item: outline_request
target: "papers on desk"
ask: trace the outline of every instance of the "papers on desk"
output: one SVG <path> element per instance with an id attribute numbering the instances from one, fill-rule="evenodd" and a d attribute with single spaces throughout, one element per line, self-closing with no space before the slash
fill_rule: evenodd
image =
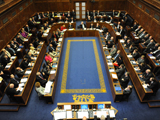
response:
<path id="1" fill-rule="evenodd" d="M 110 117 L 112 118 L 113 117 L 114 118 L 115 117 L 115 113 L 114 110 L 109 110 Z"/>
<path id="2" fill-rule="evenodd" d="M 67 111 L 67 118 L 72 118 L 72 111 Z"/>
<path id="3" fill-rule="evenodd" d="M 29 34 L 27 35 L 30 36 L 33 34 L 31 33 Z"/>
<path id="4" fill-rule="evenodd" d="M 145 88 L 147 88 L 148 85 L 146 84 L 141 85 Z"/>
<path id="5" fill-rule="evenodd" d="M 110 23 L 111 27 L 113 24 L 114 23 Z"/>
<path id="6" fill-rule="evenodd" d="M 109 72 L 115 72 L 115 70 L 113 69 L 109 69 Z"/>
<path id="7" fill-rule="evenodd" d="M 73 29 L 67 29 L 70 30 L 75 30 Z"/>
<path id="8" fill-rule="evenodd" d="M 124 40 L 120 40 L 120 43 L 124 43 L 125 41 Z"/>
<path id="9" fill-rule="evenodd" d="M 18 91 L 23 91 L 23 88 L 22 87 L 18 87 L 17 90 Z"/>
<path id="10" fill-rule="evenodd" d="M 60 39 L 57 41 L 62 42 L 62 38 L 58 38 Z"/>
<path id="11" fill-rule="evenodd" d="M 57 61 L 57 58 L 53 58 L 53 61 Z"/>
<path id="12" fill-rule="evenodd" d="M 133 68 L 136 70 L 134 71 L 139 71 L 138 67 Z"/>
<path id="13" fill-rule="evenodd" d="M 71 110 L 71 105 L 64 105 L 64 110 Z"/>
<path id="14" fill-rule="evenodd" d="M 59 43 L 58 43 L 57 47 L 58 45 L 58 47 L 62 45 Z"/>
<path id="15" fill-rule="evenodd" d="M 103 49 L 109 49 L 107 47 L 103 47 Z"/>
<path id="16" fill-rule="evenodd" d="M 11 59 L 15 59 L 16 57 L 17 56 L 12 56 Z"/>
<path id="17" fill-rule="evenodd" d="M 54 83 L 50 81 L 48 81 L 45 86 L 45 88 L 44 92 L 46 93 L 50 93 L 51 89 L 51 85 Z"/>
<path id="18" fill-rule="evenodd" d="M 135 65 L 138 64 L 134 61 L 131 61 L 130 60 L 131 64 Z"/>
<path id="19" fill-rule="evenodd" d="M 14 62 L 11 62 L 6 65 L 10 65 Z"/>
<path id="20" fill-rule="evenodd" d="M 49 35 L 47 33 L 43 33 L 44 38 L 45 37 Z"/>
<path id="21" fill-rule="evenodd" d="M 139 39 L 139 37 L 135 37 L 135 39 Z"/>
<path id="22" fill-rule="evenodd" d="M 11 65 L 9 63 L 8 66 L 7 64 L 5 68 L 10 68 Z"/>
<path id="23" fill-rule="evenodd" d="M 24 83 L 20 83 L 19 86 L 21 89 L 25 84 Z"/>
<path id="24" fill-rule="evenodd" d="M 62 119 L 66 119 L 66 111 L 57 111 L 55 112 L 54 113 L 54 118 L 55 120 Z"/>
<path id="25" fill-rule="evenodd" d="M 92 113 L 97 114 L 97 118 L 101 118 L 102 115 L 107 116 L 108 110 L 104 111 L 96 111 Z"/>
<path id="26" fill-rule="evenodd" d="M 78 110 L 77 114 L 78 118 L 82 119 L 85 115 L 86 118 L 89 118 L 88 111 L 79 112 Z"/>
<path id="27" fill-rule="evenodd" d="M 109 21 L 105 21 L 107 23 L 111 23 Z"/>
<path id="28" fill-rule="evenodd" d="M 17 51 L 20 51 L 21 49 L 22 48 L 18 48 Z"/>
<path id="29" fill-rule="evenodd" d="M 41 52 L 37 51 L 36 50 L 36 54 L 39 54 Z"/>
<path id="30" fill-rule="evenodd" d="M 110 65 L 114 65 L 113 64 L 112 62 L 110 62 L 106 64 Z"/>
<path id="31" fill-rule="evenodd" d="M 38 57 L 33 57 L 34 60 L 38 59 L 36 58 Z"/>
<path id="32" fill-rule="evenodd" d="M 156 57 L 152 56 L 149 57 L 152 59 L 156 59 Z"/>
<path id="33" fill-rule="evenodd" d="M 132 58 L 132 55 L 127 55 L 128 58 Z"/>
<path id="34" fill-rule="evenodd" d="M 20 82 L 24 83 L 27 82 L 28 78 L 22 78 Z"/>
<path id="35" fill-rule="evenodd" d="M 111 58 L 111 56 L 107 56 L 106 58 Z"/>
<path id="36" fill-rule="evenodd" d="M 116 32 L 116 35 L 120 35 L 120 33 L 118 32 Z"/>
<path id="37" fill-rule="evenodd" d="M 29 63 L 29 66 L 34 66 L 34 63 Z"/>
<path id="38" fill-rule="evenodd" d="M 56 70 L 51 70 L 50 74 L 55 74 L 56 72 Z"/>
<path id="39" fill-rule="evenodd" d="M 29 40 L 25 38 L 24 41 L 28 41 Z"/>
<path id="40" fill-rule="evenodd" d="M 112 78 L 114 79 L 118 79 L 117 74 L 112 74 Z"/>
<path id="41" fill-rule="evenodd" d="M 28 70 L 24 73 L 27 74 L 31 74 L 31 70 Z"/>

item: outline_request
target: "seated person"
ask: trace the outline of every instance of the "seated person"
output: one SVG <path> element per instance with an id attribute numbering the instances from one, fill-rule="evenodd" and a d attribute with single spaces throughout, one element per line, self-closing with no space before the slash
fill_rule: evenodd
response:
<path id="1" fill-rule="evenodd" d="M 151 68 L 147 65 L 148 64 L 142 63 L 137 66 L 139 66 L 139 70 L 143 73 L 144 72 L 148 69 L 149 69 Z"/>
<path id="2" fill-rule="evenodd" d="M 79 27 L 81 29 L 85 29 L 86 27 L 86 25 L 82 22 L 84 21 L 82 21 Z"/>
<path id="3" fill-rule="evenodd" d="M 117 70 L 116 68 L 116 71 L 118 78 L 121 78 L 125 71 L 125 67 L 122 63 L 118 68 Z"/>
<path id="4" fill-rule="evenodd" d="M 6 55 L 10 58 L 11 58 L 11 54 L 5 49 L 2 49 L 1 57 L 4 57 L 2 56 Z"/>
<path id="5" fill-rule="evenodd" d="M 22 29 L 21 34 L 24 38 L 28 38 L 28 33 L 25 32 L 24 29 Z"/>
<path id="6" fill-rule="evenodd" d="M 104 35 L 107 31 L 108 33 L 108 29 L 104 26 L 102 26 L 103 33 Z"/>
<path id="7" fill-rule="evenodd" d="M 123 90 L 124 89 L 127 87 L 127 86 L 130 79 L 129 76 L 129 72 L 125 72 L 124 76 L 123 74 L 122 76 L 119 80 Z"/>
<path id="8" fill-rule="evenodd" d="M 110 19 L 108 22 L 113 23 L 113 18 L 111 16 Z"/>
<path id="9" fill-rule="evenodd" d="M 49 54 L 47 53 L 46 52 L 45 61 L 48 61 L 53 62 L 53 60 Z"/>
<path id="10" fill-rule="evenodd" d="M 132 87 L 133 86 L 129 85 L 123 90 L 123 99 L 122 97 L 123 100 L 127 99 L 132 92 Z"/>
<path id="11" fill-rule="evenodd" d="M 129 38 L 126 43 L 126 44 L 123 45 L 128 48 L 129 48 L 132 43 L 131 42 Z"/>
<path id="12" fill-rule="evenodd" d="M 87 22 L 91 22 L 91 19 L 89 15 L 87 18 Z"/>
<path id="13" fill-rule="evenodd" d="M 41 85 L 42 86 L 44 87 L 46 85 L 47 81 L 43 76 L 44 74 L 45 76 L 45 73 L 37 72 L 36 75 L 36 82 L 39 82 Z"/>
<path id="14" fill-rule="evenodd" d="M 129 48 L 129 52 L 131 53 L 136 49 L 138 49 L 134 46 L 133 45 L 132 43 Z"/>
<path id="15" fill-rule="evenodd" d="M 153 78 L 155 77 L 151 77 L 149 82 L 147 83 L 147 87 L 153 90 L 153 94 L 156 95 L 157 90 L 158 92 L 159 86 L 160 83 Z"/>
<path id="16" fill-rule="evenodd" d="M 120 55 L 120 50 L 118 50 L 116 54 L 112 57 L 113 61 L 114 62 Z"/>
<path id="17" fill-rule="evenodd" d="M 21 64 L 20 67 L 24 70 L 29 67 L 29 62 L 27 58 L 24 58 L 24 59 Z"/>
<path id="18" fill-rule="evenodd" d="M 44 92 L 45 88 L 41 86 L 40 82 L 36 82 L 35 85 L 35 89 L 38 94 L 38 96 L 42 96 L 47 94 L 49 94 Z"/>
<path id="19" fill-rule="evenodd" d="M 136 63 L 138 64 L 145 63 L 145 56 L 143 55 L 137 59 Z"/>
<path id="20" fill-rule="evenodd" d="M 90 28 L 93 29 L 94 27 L 93 23 L 91 23 Z"/>
<path id="21" fill-rule="evenodd" d="M 11 55 L 12 56 L 16 56 L 16 52 L 13 48 L 12 49 L 10 45 L 7 45 L 6 49 Z"/>
<path id="22" fill-rule="evenodd" d="M 32 57 L 32 53 L 31 52 L 27 52 L 29 53 L 24 57 L 28 59 L 28 63 L 29 62 L 36 60 Z"/>
<path id="23" fill-rule="evenodd" d="M 68 23 L 70 21 L 67 17 L 64 22 L 64 23 Z"/>
<path id="24" fill-rule="evenodd" d="M 100 26 L 98 22 L 96 25 L 96 29 L 100 29 Z"/>
<path id="25" fill-rule="evenodd" d="M 13 60 L 10 59 L 12 58 L 10 58 L 6 55 L 4 55 L 1 59 L 1 63 L 3 66 L 4 67 Z"/>
<path id="26" fill-rule="evenodd" d="M 58 23 L 62 23 L 63 21 L 61 17 L 59 17 L 58 22 Z"/>
<path id="27" fill-rule="evenodd" d="M 147 84 L 152 76 L 153 78 L 154 76 L 150 69 L 147 69 L 141 76 L 140 74 L 140 78 L 144 78 L 143 79 Z"/>
<path id="28" fill-rule="evenodd" d="M 113 45 L 113 42 L 109 41 L 106 43 L 106 48 L 107 46 L 108 50 L 112 50 L 111 49 Z"/>
<path id="29" fill-rule="evenodd" d="M 101 16 L 101 14 L 98 9 L 97 14 L 97 16 Z"/>
<path id="30" fill-rule="evenodd" d="M 15 71 L 16 75 L 20 78 L 22 78 L 24 74 L 25 71 L 21 68 L 19 67 L 17 67 Z"/>
<path id="31" fill-rule="evenodd" d="M 140 56 L 140 55 L 137 49 L 136 49 L 131 53 L 134 59 L 137 60 Z"/>
<path id="32" fill-rule="evenodd" d="M 72 17 L 70 21 L 72 23 L 76 22 L 75 21 L 73 17 Z"/>
<path id="33" fill-rule="evenodd" d="M 159 43 L 157 43 L 153 45 L 150 45 L 145 49 L 143 53 L 146 54 L 146 53 L 150 53 L 158 49 Z"/>
<path id="34" fill-rule="evenodd" d="M 33 43 L 34 48 L 38 48 L 36 47 L 38 46 L 40 42 L 37 37 L 36 39 Z"/>
<path id="35" fill-rule="evenodd" d="M 12 73 L 10 76 L 11 80 L 10 78 L 10 83 L 14 84 L 14 87 L 17 88 L 18 87 L 20 82 L 20 78 L 16 78 Z"/>
<path id="36" fill-rule="evenodd" d="M 18 88 L 15 88 L 14 84 L 11 83 L 7 88 L 6 90 L 6 94 L 9 95 L 11 96 L 9 97 L 13 97 L 15 95 L 19 94 L 21 92 L 19 90 L 17 91 Z M 21 89 L 20 87 L 19 89 Z"/>
<path id="37" fill-rule="evenodd" d="M 11 41 L 10 45 L 13 50 L 14 48 L 14 51 L 17 51 L 19 47 L 19 45 L 14 43 L 14 41 Z"/>
<path id="38" fill-rule="evenodd" d="M 123 60 L 121 56 L 119 56 L 113 64 L 114 66 L 119 67 L 122 63 L 123 65 Z"/>
<path id="39" fill-rule="evenodd" d="M 46 23 L 45 22 L 43 26 L 44 30 L 47 30 L 48 27 Z"/>
<path id="40" fill-rule="evenodd" d="M 136 21 L 135 23 L 134 21 L 134 24 L 132 28 L 131 26 L 131 31 L 135 31 L 135 28 L 136 30 L 138 26 Z"/>
<path id="41" fill-rule="evenodd" d="M 97 19 L 95 15 L 94 18 L 92 20 L 93 22 L 97 22 Z"/>
<path id="42" fill-rule="evenodd" d="M 53 38 L 55 39 L 51 41 L 51 43 L 54 49 L 56 50 L 57 45 L 58 45 L 56 41 L 58 40 L 55 38 Z"/>
<path id="43" fill-rule="evenodd" d="M 110 54 L 112 57 L 116 54 L 117 50 L 115 46 L 114 44 L 110 50 Z"/>
<path id="44" fill-rule="evenodd" d="M 110 39 L 110 35 L 109 32 L 105 32 L 107 33 L 104 35 L 106 42 Z"/>
<path id="45" fill-rule="evenodd" d="M 73 27 L 71 23 L 72 22 L 69 22 L 68 29 L 73 29 Z"/>
<path id="46" fill-rule="evenodd" d="M 48 78 L 50 74 L 51 69 L 50 68 L 47 64 L 47 66 L 43 68 L 43 70 L 41 71 L 45 73 L 44 78 L 48 79 Z"/>
<path id="47" fill-rule="evenodd" d="M 53 25 L 54 23 L 54 19 L 52 17 L 49 22 L 49 25 Z"/>
<path id="48" fill-rule="evenodd" d="M 156 49 L 152 52 L 149 53 L 152 54 L 154 56 L 158 56 L 156 55 L 160 54 L 160 46 L 158 46 L 158 49 Z"/>
<path id="49" fill-rule="evenodd" d="M 66 29 L 65 25 L 64 25 L 60 27 L 61 32 L 62 31 Z"/>
<path id="50" fill-rule="evenodd" d="M 99 20 L 99 22 L 104 22 L 104 19 L 102 15 Z"/>

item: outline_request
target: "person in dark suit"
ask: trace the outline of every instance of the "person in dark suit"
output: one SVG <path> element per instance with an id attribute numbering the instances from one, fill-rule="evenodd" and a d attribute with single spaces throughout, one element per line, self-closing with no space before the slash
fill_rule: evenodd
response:
<path id="1" fill-rule="evenodd" d="M 131 53 L 134 59 L 137 60 L 140 56 L 140 55 L 137 49 L 136 49 Z"/>
<path id="2" fill-rule="evenodd" d="M 90 17 L 91 16 L 87 16 L 87 22 L 91 22 L 92 21 Z"/>
<path id="3" fill-rule="evenodd" d="M 92 15 L 92 17 L 97 16 L 96 12 L 94 11 L 96 10 L 93 10 Z"/>
<path id="4" fill-rule="evenodd" d="M 60 16 L 57 22 L 59 23 L 63 22 L 63 20 Z"/>
<path id="5" fill-rule="evenodd" d="M 100 26 L 98 22 L 96 25 L 96 29 L 100 29 Z"/>
<path id="6" fill-rule="evenodd" d="M 87 17 L 87 16 L 91 16 L 89 10 L 86 11 L 86 19 Z"/>
<path id="7" fill-rule="evenodd" d="M 54 23 L 54 21 L 52 17 L 49 21 L 49 25 L 53 25 Z"/>
<path id="8" fill-rule="evenodd" d="M 20 78 L 16 78 L 12 73 L 10 76 L 11 80 L 10 78 L 10 83 L 14 84 L 14 87 L 17 88 L 18 87 L 20 82 Z"/>
<path id="9" fill-rule="evenodd" d="M 15 88 L 14 84 L 11 83 L 7 88 L 6 90 L 6 94 L 9 95 L 11 96 L 9 97 L 14 97 L 12 96 L 16 95 L 20 93 L 19 89 L 17 92 L 17 88 Z"/>
<path id="10" fill-rule="evenodd" d="M 104 26 L 102 26 L 103 33 L 104 35 L 107 31 L 108 33 L 108 29 Z"/>
<path id="11" fill-rule="evenodd" d="M 10 45 L 7 45 L 6 49 L 11 55 L 12 56 L 16 55 L 16 51 L 12 48 L 11 47 Z"/>
<path id="12" fill-rule="evenodd" d="M 43 70 L 41 71 L 45 73 L 44 78 L 48 79 L 48 78 L 50 74 L 51 69 L 50 68 L 47 64 L 47 66 L 43 68 Z"/>
<path id="13" fill-rule="evenodd" d="M 55 39 L 51 41 L 52 47 L 53 45 L 54 50 L 56 50 L 57 45 L 56 38 L 53 38 Z"/>
<path id="14" fill-rule="evenodd" d="M 29 62 L 27 58 L 24 58 L 24 59 L 21 64 L 20 67 L 24 70 L 29 67 Z"/>
<path id="15" fill-rule="evenodd" d="M 96 14 L 97 16 L 101 16 L 102 15 L 99 11 L 99 9 Z"/>
<path id="16" fill-rule="evenodd" d="M 123 74 L 122 76 L 120 80 L 119 80 L 123 90 L 124 89 L 127 87 L 127 86 L 130 79 L 129 76 L 129 72 L 125 72 L 124 76 Z"/>
<path id="17" fill-rule="evenodd" d="M 158 56 L 156 55 L 160 54 L 160 46 L 158 46 L 158 49 L 156 49 L 152 52 L 150 53 L 154 56 Z"/>
<path id="18" fill-rule="evenodd" d="M 93 22 L 97 22 L 97 17 L 95 15 L 92 19 Z"/>
<path id="19" fill-rule="evenodd" d="M 44 39 L 42 37 L 43 33 L 42 30 L 40 30 L 37 35 L 37 36 L 40 41 Z"/>
<path id="20" fill-rule="evenodd" d="M 123 90 L 123 96 L 122 100 L 126 100 L 132 92 L 132 87 L 133 86 L 129 85 Z"/>
<path id="21" fill-rule="evenodd" d="M 117 70 L 116 68 L 116 71 L 118 78 L 121 78 L 125 71 L 125 67 L 124 64 L 121 64 L 118 68 Z"/>
<path id="22" fill-rule="evenodd" d="M 112 57 L 113 61 L 114 62 L 120 55 L 120 50 L 118 50 L 116 54 Z"/>
<path id="23" fill-rule="evenodd" d="M 137 66 L 139 66 L 139 70 L 143 73 L 148 69 L 150 69 L 150 68 L 147 64 L 143 63 L 142 63 Z"/>
<path id="24" fill-rule="evenodd" d="M 39 13 L 37 13 L 37 20 L 41 20 L 42 18 L 41 14 Z"/>
<path id="25" fill-rule="evenodd" d="M 143 54 L 142 56 L 138 58 L 136 63 L 138 64 L 145 63 L 145 56 Z"/>
<path id="26" fill-rule="evenodd" d="M 40 82 L 41 86 L 45 87 L 44 86 L 46 85 L 47 81 L 43 76 L 43 75 L 45 75 L 44 72 L 42 76 L 42 73 L 41 72 L 37 72 L 36 75 L 36 81 L 39 82 Z"/>
<path id="27" fill-rule="evenodd" d="M 73 17 L 70 19 L 71 24 L 72 23 L 76 22 L 75 21 Z"/>
<path id="28" fill-rule="evenodd" d="M 67 18 L 65 19 L 64 23 L 68 23 L 70 21 L 69 18 L 65 17 Z"/>
<path id="29" fill-rule="evenodd" d="M 125 32 L 122 26 L 121 26 L 118 32 L 120 33 L 122 38 L 124 37 L 125 33 Z"/>
<path id="30" fill-rule="evenodd" d="M 131 26 L 131 31 L 135 31 L 138 27 L 137 22 L 134 22 L 134 24 L 132 28 Z"/>
<path id="31" fill-rule="evenodd" d="M 116 29 L 119 31 L 121 24 L 121 22 L 118 22 L 118 24 L 116 24 Z"/>
<path id="32" fill-rule="evenodd" d="M 104 19 L 102 15 L 99 20 L 99 22 L 104 22 Z"/>
<path id="33" fill-rule="evenodd" d="M 32 18 L 30 18 L 29 22 L 28 20 L 28 25 L 30 29 L 32 29 L 36 26 L 35 25 L 32 21 Z"/>
<path id="34" fill-rule="evenodd" d="M 147 87 L 153 90 L 153 94 L 156 95 L 157 90 L 158 91 L 160 84 L 158 81 L 157 81 L 152 77 L 151 77 Z"/>
<path id="35" fill-rule="evenodd" d="M 71 18 L 71 14 L 70 11 L 68 11 L 67 16 L 67 18 Z"/>
<path id="36" fill-rule="evenodd" d="M 27 24 L 24 29 L 25 31 L 25 32 L 29 33 L 30 32 L 30 28 L 29 28 L 28 24 Z"/>
<path id="37" fill-rule="evenodd" d="M 141 75 L 139 76 L 144 79 L 147 84 L 152 76 L 153 78 L 154 76 L 150 69 L 148 69 Z"/>
<path id="38" fill-rule="evenodd" d="M 82 21 L 79 27 L 79 28 L 83 29 L 87 27 L 86 26 L 83 22 L 84 21 Z"/>
<path id="39" fill-rule="evenodd" d="M 36 40 L 33 42 L 34 48 L 38 48 L 36 47 L 38 46 L 40 42 L 39 41 L 37 37 Z"/>
<path id="40" fill-rule="evenodd" d="M 76 16 L 76 11 L 75 13 L 74 8 L 71 13 L 71 18 L 72 16 L 75 20 Z"/>
<path id="41" fill-rule="evenodd" d="M 30 62 L 34 60 L 33 56 L 32 58 L 32 53 L 31 52 L 27 52 L 29 53 L 24 57 L 28 59 L 28 62 Z"/>
<path id="42" fill-rule="evenodd" d="M 93 29 L 94 27 L 93 23 L 91 23 L 90 28 Z"/>
<path id="43" fill-rule="evenodd" d="M 129 48 L 129 52 L 131 53 L 136 49 L 138 49 L 134 46 L 133 45 L 132 43 Z"/>
<path id="44" fill-rule="evenodd" d="M 11 63 L 11 59 L 6 55 L 4 55 L 1 59 L 2 62 L 1 62 L 4 68 L 10 61 Z"/>
<path id="45" fill-rule="evenodd" d="M 109 32 L 106 32 L 106 34 L 104 36 L 107 43 L 110 38 L 110 36 Z"/>
<path id="46" fill-rule="evenodd" d="M 151 40 L 144 51 L 143 50 L 144 55 L 145 53 L 149 53 L 150 52 L 150 48 L 151 49 L 155 46 L 155 42 L 152 40 Z"/>
<path id="47" fill-rule="evenodd" d="M 25 71 L 21 68 L 19 67 L 17 67 L 15 71 L 16 75 L 20 78 L 22 78 L 24 74 Z"/>
<path id="48" fill-rule="evenodd" d="M 14 48 L 14 51 L 17 51 L 19 47 L 19 45 L 14 43 L 14 41 L 11 41 L 10 46 L 13 50 Z"/>
<path id="49" fill-rule="evenodd" d="M 72 22 L 69 22 L 68 29 L 73 29 L 73 27 L 71 23 Z"/>
<path id="50" fill-rule="evenodd" d="M 106 48 L 107 46 L 108 50 L 112 50 L 111 49 L 113 45 L 113 42 L 109 41 L 106 43 Z"/>
<path id="51" fill-rule="evenodd" d="M 23 45 L 24 43 L 24 41 L 20 38 L 19 34 L 16 39 L 16 40 L 18 43 Z"/>
<path id="52" fill-rule="evenodd" d="M 129 38 L 126 43 L 126 44 L 123 45 L 128 48 L 129 48 L 132 43 L 131 42 Z"/>
<path id="53" fill-rule="evenodd" d="M 115 61 L 113 64 L 115 67 L 115 68 L 121 66 L 119 65 L 123 64 L 123 60 L 121 56 L 119 56 Z"/>
<path id="54" fill-rule="evenodd" d="M 110 19 L 108 22 L 113 23 L 113 18 L 111 16 Z"/>

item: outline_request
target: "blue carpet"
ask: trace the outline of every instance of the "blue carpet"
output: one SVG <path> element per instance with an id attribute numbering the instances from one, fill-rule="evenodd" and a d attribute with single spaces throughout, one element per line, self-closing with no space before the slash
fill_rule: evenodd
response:
<path id="1" fill-rule="evenodd" d="M 124 101 L 123 102 L 115 103 L 113 101 L 109 84 L 102 58 L 102 53 L 101 55 L 98 47 L 100 46 L 97 43 L 97 47 L 99 54 L 99 56 L 100 60 L 106 87 L 107 93 L 92 93 L 95 97 L 95 101 L 110 101 L 112 102 L 112 106 L 116 108 L 118 111 L 117 115 L 116 116 L 116 120 L 122 120 L 123 117 L 128 118 L 128 120 L 159 120 L 160 116 L 159 112 L 160 110 L 160 108 L 149 108 L 147 104 L 148 103 L 140 103 L 139 99 L 134 88 L 128 102 Z M 54 104 L 46 104 L 46 102 L 42 100 L 39 100 L 36 91 L 35 93 L 35 88 L 33 88 L 29 101 L 27 106 L 21 107 L 20 108 L 18 112 L 0 112 L 0 120 L 46 120 L 52 120 L 52 116 L 50 112 L 55 109 L 56 105 L 57 107 L 57 102 L 73 102 L 72 95 L 75 95 L 73 94 L 60 94 L 61 82 L 61 77 L 62 72 L 60 72 L 58 80 Z M 63 53 L 61 64 L 60 71 L 63 71 L 64 57 L 66 55 Z M 97 41 L 97 38 L 86 37 L 84 38 L 67 38 L 71 40 L 80 39 L 96 39 Z M 76 95 L 81 95 L 84 93 L 79 93 Z M 85 95 L 89 95 L 89 93 L 85 93 Z M 79 87 L 79 85 L 77 84 L 75 85 Z M 63 52 L 65 52 L 65 47 L 64 50 Z"/>

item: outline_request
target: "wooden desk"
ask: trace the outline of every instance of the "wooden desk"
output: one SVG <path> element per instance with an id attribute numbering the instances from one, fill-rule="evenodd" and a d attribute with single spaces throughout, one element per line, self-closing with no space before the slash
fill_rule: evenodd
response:
<path id="1" fill-rule="evenodd" d="M 23 105 L 27 105 L 28 100 L 30 96 L 30 94 L 31 92 L 36 79 L 36 76 L 35 76 L 40 67 L 41 62 L 42 64 L 43 59 L 40 58 L 43 58 L 46 52 L 46 44 L 43 43 L 43 45 L 38 45 L 40 46 L 36 47 L 40 49 L 38 56 L 37 54 L 37 58 L 35 62 L 34 61 L 34 66 L 30 68 L 27 69 L 31 69 L 32 73 L 31 71 L 30 75 L 25 75 L 22 77 L 28 77 L 28 79 L 26 83 L 25 84 L 24 88 L 22 92 L 19 93 L 21 94 L 15 95 L 14 96 L 18 102 L 22 104 Z"/>
<path id="2" fill-rule="evenodd" d="M 147 88 L 145 89 L 142 85 L 142 81 L 139 77 L 134 68 L 134 64 L 133 66 L 130 61 L 134 61 L 133 57 L 132 59 L 129 59 L 127 56 L 127 54 L 129 54 L 128 50 L 122 46 L 122 44 L 119 40 L 118 43 L 118 49 L 122 50 L 121 51 L 121 55 L 123 56 L 124 63 L 126 68 L 129 73 L 130 71 L 130 77 L 137 93 L 139 98 L 141 102 L 147 102 L 147 100 L 153 93 L 153 91 L 151 89 Z M 141 74 L 140 72 L 139 74 Z"/>

